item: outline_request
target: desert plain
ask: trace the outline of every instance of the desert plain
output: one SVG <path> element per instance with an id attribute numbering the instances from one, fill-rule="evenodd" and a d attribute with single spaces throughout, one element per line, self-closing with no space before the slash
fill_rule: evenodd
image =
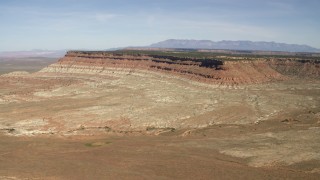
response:
<path id="1" fill-rule="evenodd" d="M 302 69 L 294 67 L 295 76 L 292 71 L 271 64 L 243 62 L 250 65 L 228 65 L 204 67 L 188 60 L 173 65 L 169 57 L 144 57 L 136 65 L 136 56 L 120 60 L 115 57 L 73 55 L 68 56 L 49 66 L 30 72 L 3 72 L 0 78 L 0 179 L 318 179 L 320 175 L 320 94 L 319 65 L 318 60 Z M 228 71 L 237 72 L 238 76 L 247 75 L 240 72 L 251 72 L 252 77 L 230 77 Z M 214 74 L 197 74 L 198 68 L 205 68 L 204 71 L 214 71 Z M 156 62 L 160 66 L 148 65 L 151 61 Z M 259 69 L 253 72 L 252 67 Z M 208 77 L 214 79 L 206 81 Z"/>

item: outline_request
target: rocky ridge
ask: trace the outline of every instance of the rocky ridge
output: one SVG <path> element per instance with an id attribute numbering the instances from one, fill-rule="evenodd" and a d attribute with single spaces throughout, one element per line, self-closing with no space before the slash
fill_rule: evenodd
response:
<path id="1" fill-rule="evenodd" d="M 196 81 L 213 84 L 228 85 L 257 84 L 266 82 L 279 81 L 287 79 L 291 77 L 301 77 L 320 78 L 320 61 L 312 60 L 270 59 L 247 60 L 233 61 L 226 61 L 214 59 L 181 58 L 172 56 L 150 55 L 131 55 L 119 54 L 115 52 L 96 52 L 74 51 L 69 51 L 66 55 L 57 62 L 40 71 L 43 73 L 47 72 L 92 74 L 99 75 L 114 73 L 137 73 L 156 72 L 163 73 Z"/>

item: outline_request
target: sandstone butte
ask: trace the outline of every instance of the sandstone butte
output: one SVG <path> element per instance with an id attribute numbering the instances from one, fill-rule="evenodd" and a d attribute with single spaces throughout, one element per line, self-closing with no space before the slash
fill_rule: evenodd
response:
<path id="1" fill-rule="evenodd" d="M 162 73 L 176 77 L 180 77 L 204 83 L 233 86 L 233 85 L 252 84 L 257 84 L 266 82 L 279 81 L 285 80 L 292 77 L 315 78 L 320 78 L 320 60 L 301 60 L 286 58 L 260 58 L 256 60 L 244 60 L 228 61 L 212 59 L 181 58 L 172 56 L 150 55 L 145 55 L 141 54 L 133 55 L 120 54 L 116 52 L 101 52 L 79 51 L 70 51 L 56 63 L 40 71 L 40 73 L 56 72 L 57 73 L 74 73 L 100 75 L 99 74 L 119 73 L 123 70 L 123 73 L 140 73 L 149 72 Z"/>

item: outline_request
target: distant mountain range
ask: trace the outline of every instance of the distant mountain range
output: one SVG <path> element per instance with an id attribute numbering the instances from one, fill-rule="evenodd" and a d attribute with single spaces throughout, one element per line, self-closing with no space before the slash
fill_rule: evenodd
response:
<path id="1" fill-rule="evenodd" d="M 16 58 L 33 57 L 44 57 L 57 58 L 65 56 L 66 50 L 55 50 L 57 51 L 49 50 L 33 50 L 31 51 L 10 51 L 0 52 L 0 57 L 5 58 Z"/>
<path id="2" fill-rule="evenodd" d="M 320 49 L 315 48 L 307 45 L 289 44 L 284 43 L 270 42 L 259 41 L 255 42 L 251 41 L 222 41 L 200 40 L 195 40 L 173 39 L 169 39 L 167 40 L 152 44 L 150 46 L 138 47 L 125 47 L 128 48 L 154 48 L 191 49 L 202 49 L 223 50 L 227 50 L 260 51 L 271 51 L 294 52 L 301 52 L 320 53 Z M 59 58 L 64 56 L 67 50 L 47 50 L 35 49 L 37 50 L 25 51 L 6 51 L 0 52 L 0 58 L 19 58 L 34 57 L 38 57 Z M 111 49 L 105 49 L 108 51 L 114 50 L 125 49 L 126 48 L 115 48 Z"/>
<path id="3" fill-rule="evenodd" d="M 152 44 L 148 47 L 153 48 L 168 48 L 191 49 L 220 49 L 237 50 L 241 50 L 274 51 L 297 52 L 320 52 L 320 49 L 315 48 L 307 45 L 289 44 L 284 43 L 270 42 L 258 41 L 260 42 L 244 41 L 218 41 L 216 42 L 208 40 L 188 40 L 174 39 L 171 39 L 163 41 L 153 44 Z"/>

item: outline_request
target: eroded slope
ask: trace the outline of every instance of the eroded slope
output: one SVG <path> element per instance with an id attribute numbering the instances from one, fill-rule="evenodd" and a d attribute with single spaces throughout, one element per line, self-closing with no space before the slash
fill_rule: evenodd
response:
<path id="1" fill-rule="evenodd" d="M 178 76 L 200 82 L 204 82 L 212 84 L 234 85 L 241 84 L 263 83 L 264 82 L 282 80 L 287 78 L 270 66 L 271 62 L 263 60 L 234 62 L 230 61 L 223 61 L 211 59 L 180 58 L 172 56 L 144 55 L 130 55 L 111 53 L 97 53 L 75 52 L 69 52 L 64 58 L 60 59 L 58 63 L 54 64 L 43 70 L 40 72 L 52 72 L 73 73 L 96 74 L 109 74 L 119 70 L 134 72 L 140 72 L 144 70 L 163 73 Z"/>
<path id="2" fill-rule="evenodd" d="M 1 169 L 1 178 L 9 177 L 49 178 L 43 171 L 43 161 L 47 162 L 49 153 L 51 164 L 44 169 L 53 174 L 51 178 L 58 178 L 55 173 L 59 172 L 62 179 L 66 177 L 77 179 L 74 174 L 60 173 L 70 166 L 51 171 L 50 167 L 57 167 L 56 163 L 69 157 L 66 163 L 79 163 L 88 162 L 86 158 L 80 159 L 76 156 L 92 158 L 90 175 L 96 175 L 96 168 L 101 172 L 97 177 L 115 177 L 120 169 L 123 173 L 122 163 L 132 157 L 131 166 L 134 173 L 138 167 L 141 174 L 135 174 L 140 177 L 147 173 L 150 177 L 157 177 L 181 178 L 194 168 L 193 164 L 180 167 L 181 163 L 191 162 L 198 163 L 199 171 L 206 178 L 218 173 L 226 168 L 237 168 L 240 173 L 245 173 L 246 179 L 255 177 L 270 179 L 260 173 L 272 173 L 279 178 L 315 178 L 320 169 L 319 162 L 320 95 L 319 68 L 317 61 L 309 61 L 260 59 L 255 61 L 235 61 L 203 60 L 168 56 L 142 55 L 126 55 L 98 53 L 89 54 L 70 51 L 65 58 L 37 73 L 16 72 L 0 76 L 0 129 L 2 134 L 17 137 L 7 137 L 1 141 L 6 144 L 1 149 L 1 157 L 5 163 Z M 29 159 L 25 158 L 20 168 L 25 168 L 30 162 L 37 165 L 33 175 L 26 173 L 19 174 L 12 167 L 17 167 L 15 162 L 31 152 L 35 153 Z M 104 162 L 112 162 L 113 170 L 107 172 L 95 163 L 100 160 Z M 181 170 L 183 176 L 177 176 L 171 168 Z M 221 170 L 211 172 L 212 165 Z M 117 152 L 108 158 L 104 155 L 112 152 Z M 53 138 L 57 144 L 47 145 Z M 82 166 L 78 169 L 88 169 L 88 166 Z M 30 148 L 30 152 L 24 151 L 25 147 Z M 132 153 L 132 146 L 137 150 Z M 149 168 L 150 172 L 141 171 Z M 33 140 L 39 136 L 39 141 Z M 41 159 L 41 165 L 36 159 Z M 22 147 L 23 151 L 15 148 Z M 159 162 L 163 168 L 158 167 Z M 162 172 L 173 172 L 168 174 Z"/>

